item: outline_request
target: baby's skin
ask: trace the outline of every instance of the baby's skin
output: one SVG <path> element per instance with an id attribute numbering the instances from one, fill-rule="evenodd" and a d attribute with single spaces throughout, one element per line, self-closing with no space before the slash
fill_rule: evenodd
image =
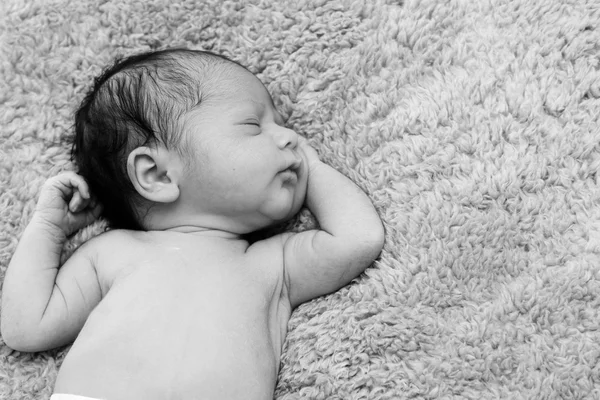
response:
<path id="1" fill-rule="evenodd" d="M 187 116 L 190 151 L 204 156 L 203 162 L 186 163 L 178 154 L 160 147 L 135 149 L 130 156 L 130 176 L 139 193 L 157 204 L 145 221 L 148 231 L 110 230 L 84 243 L 61 267 L 60 252 L 68 236 L 97 219 L 101 211 L 83 178 L 70 171 L 49 179 L 41 190 L 36 210 L 21 239 L 7 271 L 2 296 L 1 335 L 8 346 L 21 351 L 42 351 L 74 342 L 60 369 L 54 392 L 111 400 L 196 399 L 272 399 L 288 322 L 293 309 L 300 304 L 343 287 L 370 265 L 383 247 L 383 226 L 368 197 L 346 177 L 318 159 L 317 153 L 292 130 L 285 128 L 263 84 L 254 76 L 241 68 L 227 78 L 235 89 L 223 92 L 201 110 Z M 313 213 L 320 228 L 297 233 L 285 232 L 250 244 L 244 235 L 294 217 L 303 204 Z"/>

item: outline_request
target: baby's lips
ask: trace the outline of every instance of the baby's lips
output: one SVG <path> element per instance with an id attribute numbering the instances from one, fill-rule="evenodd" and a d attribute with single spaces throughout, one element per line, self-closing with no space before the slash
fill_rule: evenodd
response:
<path id="1" fill-rule="evenodd" d="M 302 157 L 296 154 L 294 159 L 290 165 L 289 164 L 288 169 L 298 170 L 301 166 L 303 162 Z"/>

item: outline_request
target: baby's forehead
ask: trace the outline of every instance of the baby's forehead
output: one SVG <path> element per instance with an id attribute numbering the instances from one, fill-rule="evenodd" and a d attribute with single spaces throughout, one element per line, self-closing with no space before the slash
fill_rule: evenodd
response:
<path id="1" fill-rule="evenodd" d="M 261 81 L 254 75 L 241 67 L 239 67 L 229 73 L 221 74 L 210 84 L 211 88 L 207 93 L 206 99 L 209 100 L 211 96 L 218 100 L 226 101 L 232 106 L 237 106 L 241 107 L 251 105 L 262 108 L 275 107 L 270 93 Z"/>
<path id="2" fill-rule="evenodd" d="M 266 101 L 256 101 L 258 100 L 247 98 L 249 99 L 239 99 L 231 102 L 223 107 L 226 114 L 228 114 L 232 117 L 243 116 L 250 114 L 259 117 L 266 115 L 272 115 L 278 124 L 284 124 L 283 118 L 275 106 L 270 98 Z"/>

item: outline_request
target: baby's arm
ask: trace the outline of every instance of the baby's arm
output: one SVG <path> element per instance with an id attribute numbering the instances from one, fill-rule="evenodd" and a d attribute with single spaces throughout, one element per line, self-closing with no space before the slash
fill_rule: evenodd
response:
<path id="1" fill-rule="evenodd" d="M 294 307 L 313 298 L 332 292 L 344 286 L 366 269 L 379 254 L 383 246 L 384 232 L 382 224 L 369 198 L 353 182 L 337 171 L 319 160 L 315 151 L 309 147 L 305 140 L 300 140 L 300 149 L 305 155 L 309 171 L 306 204 L 320 224 L 320 229 L 307 231 L 297 234 L 288 234 L 284 236 L 284 261 L 291 305 Z"/>
<path id="2" fill-rule="evenodd" d="M 48 180 L 42 189 L 32 220 L 26 228 L 8 267 L 2 291 L 1 331 L 4 342 L 11 348 L 22 351 L 41 351 L 69 343 L 76 337 L 90 312 L 100 300 L 101 291 L 95 269 L 85 244 L 59 269 L 61 251 L 65 241 L 70 234 L 94 221 L 100 213 L 100 208 L 91 198 L 87 184 L 82 178 L 74 173 L 65 173 Z"/>

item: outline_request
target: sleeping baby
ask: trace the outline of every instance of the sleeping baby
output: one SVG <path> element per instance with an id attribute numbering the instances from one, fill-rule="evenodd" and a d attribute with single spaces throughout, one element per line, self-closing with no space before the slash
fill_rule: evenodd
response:
<path id="1" fill-rule="evenodd" d="M 79 173 L 67 172 L 49 179 L 43 187 L 33 216 L 23 234 L 7 270 L 2 295 L 1 332 L 6 345 L 19 351 L 38 352 L 74 342 L 60 369 L 51 399 L 151 400 L 156 399 L 272 399 L 290 313 L 297 305 L 345 286 L 373 262 L 383 248 L 384 227 L 368 197 L 346 177 L 319 160 L 317 153 L 294 131 L 286 127 L 263 83 L 246 68 L 220 55 L 195 50 L 169 49 L 121 59 L 99 77 L 77 112 L 73 157 Z M 253 242 L 248 235 L 291 219 L 304 204 L 319 222 L 319 229 L 280 233 Z M 60 254 L 67 237 L 102 215 L 112 228 L 86 242 L 61 266 Z"/>

